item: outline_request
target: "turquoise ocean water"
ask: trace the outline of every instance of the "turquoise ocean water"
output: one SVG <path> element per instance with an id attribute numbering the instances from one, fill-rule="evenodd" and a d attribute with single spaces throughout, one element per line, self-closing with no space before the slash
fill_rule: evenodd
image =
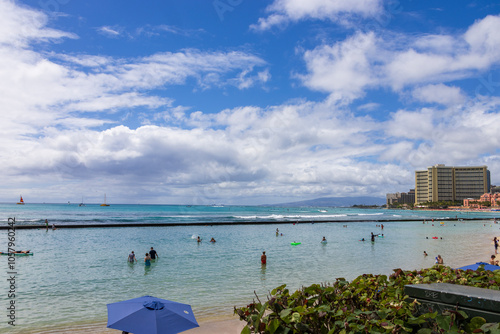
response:
<path id="1" fill-rule="evenodd" d="M 2 310 L 0 328 L 1 333 L 33 333 L 84 322 L 106 322 L 106 303 L 149 295 L 191 304 L 198 319 L 232 314 L 232 307 L 245 305 L 254 299 L 254 290 L 264 300 L 268 291 L 284 283 L 293 289 L 314 283 L 334 282 L 337 277 L 352 279 L 363 273 L 390 274 L 394 268 L 415 269 L 433 266 L 435 255 L 441 254 L 446 264 L 454 267 L 475 262 L 478 258 L 487 260 L 493 251 L 492 238 L 500 235 L 499 225 L 491 221 L 499 212 L 478 213 L 324 208 L 301 208 L 210 206 L 113 205 L 109 207 L 47 204 L 29 204 L 22 206 L 0 203 L 0 224 L 6 225 L 8 217 L 16 217 L 16 225 L 39 224 L 41 229 L 20 229 L 15 231 L 16 249 L 30 249 L 36 254 L 28 257 L 15 257 L 16 328 L 8 326 L 7 309 L 12 299 L 8 297 L 8 256 L 0 256 L 0 302 Z M 181 223 L 185 226 L 80 228 L 45 230 L 44 219 L 56 224 Z M 143 257 L 152 245 L 161 257 L 148 269 L 143 264 Z M 136 264 L 127 264 L 126 259 L 132 249 L 140 261 Z M 0 230 L 0 246 L 7 248 L 7 230 Z M 358 240 L 369 239 L 371 232 L 385 234 L 374 242 Z M 268 256 L 268 265 L 262 268 L 259 260 L 263 250 Z M 246 222 L 238 225 L 210 225 L 216 222 Z M 382 231 L 376 219 L 388 219 Z M 439 220 L 448 217 L 459 219 L 441 224 Z M 264 225 L 250 224 L 258 221 L 272 221 Z M 323 220 L 340 220 L 334 223 L 319 223 Z M 328 241 L 327 245 L 319 243 L 324 235 Z M 193 226 L 188 224 L 201 222 L 207 225 Z M 196 241 L 197 235 L 204 239 L 199 245 Z M 214 244 L 208 242 L 212 236 L 218 241 Z M 485 218 L 468 222 L 468 218 Z M 290 245 L 294 241 L 302 243 L 297 246 Z M 284 235 L 277 237 L 276 228 Z M 425 249 L 429 257 L 421 255 Z M 443 239 L 432 239 L 433 235 Z"/>

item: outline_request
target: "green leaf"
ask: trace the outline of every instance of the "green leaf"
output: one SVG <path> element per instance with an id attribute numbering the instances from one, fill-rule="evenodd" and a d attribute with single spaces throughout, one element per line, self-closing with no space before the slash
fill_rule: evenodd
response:
<path id="1" fill-rule="evenodd" d="M 478 317 L 474 317 L 470 320 L 469 324 L 466 325 L 466 329 L 468 332 L 472 332 L 477 329 L 481 328 L 485 323 L 486 325 L 486 321 L 484 318 L 480 317 L 476 316 Z"/>
<path id="2" fill-rule="evenodd" d="M 408 320 L 408 324 L 415 325 L 419 325 L 425 323 L 426 321 L 425 319 L 418 317 L 420 318 L 409 318 Z"/>
<path id="3" fill-rule="evenodd" d="M 273 319 L 268 326 L 269 333 L 272 334 L 278 329 L 280 325 L 280 321 L 277 319 Z"/>
<path id="4" fill-rule="evenodd" d="M 442 316 L 440 315 L 436 317 L 436 321 L 438 325 L 441 329 L 448 330 L 449 330 L 450 326 L 451 318 L 448 316 Z"/>
<path id="5" fill-rule="evenodd" d="M 418 330 L 417 334 L 432 334 L 432 330 L 428 328 L 423 328 L 419 330 Z"/>
<path id="6" fill-rule="evenodd" d="M 249 325 L 245 326 L 242 330 L 240 334 L 251 334 L 250 328 L 247 326 Z"/>
<path id="7" fill-rule="evenodd" d="M 302 306 L 298 306 L 294 308 L 293 307 L 293 311 L 300 313 L 301 313 L 305 312 L 305 308 Z"/>
<path id="8" fill-rule="evenodd" d="M 283 310 L 280 313 L 280 318 L 284 319 L 285 318 L 292 312 L 292 308 L 287 308 Z"/>
<path id="9" fill-rule="evenodd" d="M 385 311 L 387 310 L 380 310 L 376 312 L 377 314 L 380 318 L 381 319 L 386 319 L 388 314 L 389 313 Z"/>

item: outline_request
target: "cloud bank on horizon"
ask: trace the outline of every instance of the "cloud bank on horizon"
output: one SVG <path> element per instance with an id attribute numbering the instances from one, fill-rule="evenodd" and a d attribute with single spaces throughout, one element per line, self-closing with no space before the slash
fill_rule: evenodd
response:
<path id="1" fill-rule="evenodd" d="M 202 4 L 189 0 L 174 4 L 79 1 L 29 1 L 0 0 L 0 92 L 1 182 L 3 186 L 0 202 L 15 202 L 21 193 L 27 202 L 100 201 L 104 192 L 111 203 L 224 204 L 254 204 L 288 202 L 328 196 L 383 196 L 389 192 L 404 192 L 414 187 L 414 171 L 439 163 L 450 165 L 487 165 L 491 172 L 493 184 L 500 183 L 500 4 L 484 4 L 472 1 L 444 1 L 431 8 L 422 2 L 369 0 L 314 0 L 234 1 L 218 0 Z"/>

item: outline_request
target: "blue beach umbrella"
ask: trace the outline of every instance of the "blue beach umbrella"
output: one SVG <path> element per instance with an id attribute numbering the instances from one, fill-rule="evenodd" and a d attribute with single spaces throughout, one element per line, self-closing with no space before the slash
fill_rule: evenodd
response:
<path id="1" fill-rule="evenodd" d="M 166 300 L 149 296 L 144 296 L 138 298 L 107 304 L 108 314 L 108 320 L 107 327 L 129 332 L 135 334 L 173 334 L 182 332 L 195 327 L 199 326 L 189 305 Z"/>
<path id="2" fill-rule="evenodd" d="M 484 265 L 484 269 L 490 271 L 500 270 L 500 266 L 493 265 L 483 262 L 477 262 L 477 263 L 458 268 L 459 269 L 466 270 L 470 269 L 473 270 L 477 270 L 479 267 Z"/>

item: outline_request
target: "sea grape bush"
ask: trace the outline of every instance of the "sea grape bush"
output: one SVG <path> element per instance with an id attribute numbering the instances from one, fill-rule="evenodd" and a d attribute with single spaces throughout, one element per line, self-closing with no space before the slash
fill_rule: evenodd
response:
<path id="1" fill-rule="evenodd" d="M 404 295 L 404 286 L 408 284 L 433 283 L 443 282 L 500 290 L 500 271 L 490 272 L 481 268 L 476 271 L 469 270 L 465 271 L 437 265 L 431 268 L 415 271 L 404 271 L 396 268 L 391 276 L 364 274 L 349 282 L 339 277 L 334 284 L 314 284 L 291 293 L 284 284 L 274 289 L 263 304 L 257 295 L 257 300 L 245 307 L 235 308 L 235 313 L 247 324 L 241 333 L 286 334 L 299 333 L 338 334 L 357 333 L 416 333 L 423 334 L 446 333 L 500 333 L 499 323 L 488 323 L 481 317 L 469 318 L 465 312 L 455 309 L 447 310 L 438 315 L 438 312 L 418 313 L 418 301 L 404 301 L 409 297 Z"/>

